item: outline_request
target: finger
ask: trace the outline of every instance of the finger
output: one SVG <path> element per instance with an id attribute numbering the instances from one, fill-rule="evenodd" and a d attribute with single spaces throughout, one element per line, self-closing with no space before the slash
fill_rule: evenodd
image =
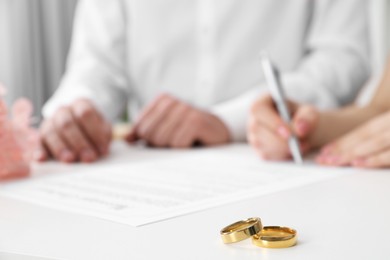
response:
<path id="1" fill-rule="evenodd" d="M 297 136 L 301 138 L 305 138 L 306 137 L 314 131 L 318 123 L 319 117 L 317 110 L 312 106 L 303 106 L 299 108 L 298 109 L 293 118 L 293 129 Z"/>
<path id="2" fill-rule="evenodd" d="M 139 139 L 136 132 L 134 127 L 133 127 L 130 132 L 126 135 L 125 140 L 129 143 L 133 143 L 139 140 Z"/>
<path id="3" fill-rule="evenodd" d="M 179 126 L 171 142 L 172 147 L 181 149 L 188 148 L 192 147 L 196 141 L 196 137 L 195 128 L 193 127 L 193 123 L 190 118 L 187 117 Z"/>
<path id="4" fill-rule="evenodd" d="M 287 140 L 274 133 L 272 130 L 262 125 L 257 121 L 251 118 L 249 122 L 249 132 L 250 130 L 249 139 L 250 141 L 255 148 L 258 154 L 262 159 L 267 160 L 283 160 L 287 159 L 291 157 L 291 153 L 289 149 Z"/>
<path id="5" fill-rule="evenodd" d="M 250 117 L 247 129 L 248 129 L 248 131 L 247 135 L 248 141 L 254 149 L 256 153 L 260 159 L 265 160 L 264 155 L 261 148 L 262 146 L 262 145 L 258 137 L 257 132 L 258 123 L 257 122 L 254 118 Z"/>
<path id="6" fill-rule="evenodd" d="M 262 127 L 261 126 L 253 116 L 250 116 L 248 121 L 247 130 L 247 134 L 248 142 L 256 149 L 260 149 L 260 143 L 257 137 L 257 131 L 258 127 Z"/>
<path id="7" fill-rule="evenodd" d="M 260 159 L 265 160 L 269 159 L 268 158 L 268 154 L 267 153 L 263 151 L 263 146 L 264 147 L 268 144 L 268 140 L 264 143 L 261 142 L 261 136 L 259 133 L 259 129 L 264 127 L 254 118 L 250 117 L 248 125 L 248 140 L 249 142 L 255 150 Z"/>
<path id="8" fill-rule="evenodd" d="M 349 157 L 345 154 L 340 153 L 337 149 L 337 144 L 335 143 L 330 143 L 322 148 L 319 154 L 315 159 L 316 163 L 323 165 L 334 166 L 346 166 L 351 164 L 351 161 Z"/>
<path id="9" fill-rule="evenodd" d="M 262 144 L 257 136 L 257 135 L 250 134 L 248 137 L 248 142 L 249 140 L 250 144 L 254 149 L 258 155 L 261 159 L 265 160 L 264 155 L 262 149 Z"/>
<path id="10" fill-rule="evenodd" d="M 350 157 L 353 159 L 367 157 L 384 151 L 390 149 L 390 132 L 383 132 L 385 133 L 381 133 L 377 136 L 374 136 L 370 138 L 361 141 L 361 143 L 357 145 L 354 149 L 350 151 Z"/>
<path id="11" fill-rule="evenodd" d="M 56 115 L 53 119 L 56 130 L 63 139 L 72 149 L 72 150 L 81 161 L 86 162 L 90 162 L 94 161 L 98 158 L 98 154 L 95 150 L 93 146 L 88 139 L 85 133 L 79 128 L 79 123 L 75 121 L 70 109 L 64 108 L 58 111 Z"/>
<path id="12" fill-rule="evenodd" d="M 254 137 L 260 145 L 261 154 L 264 159 L 269 160 L 284 160 L 290 158 L 291 154 L 289 150 L 287 142 L 276 134 L 270 129 L 266 127 L 261 126 L 256 129 L 256 136 Z"/>
<path id="13" fill-rule="evenodd" d="M 360 139 L 359 137 L 353 134 L 349 134 L 323 147 L 320 152 L 320 155 L 325 157 L 336 156 L 345 156 L 348 152 L 349 151 L 353 150 L 355 146 L 356 146 Z"/>
<path id="14" fill-rule="evenodd" d="M 248 135 L 248 140 L 251 145 L 252 146 L 259 157 L 260 159 L 265 160 L 265 158 L 261 148 L 262 146 L 262 145 L 259 139 L 256 134 L 250 133 Z"/>
<path id="15" fill-rule="evenodd" d="M 251 117 L 250 117 L 247 129 L 248 129 L 247 135 L 248 137 L 248 141 L 252 146 L 255 150 L 256 154 L 263 160 L 265 160 L 265 158 L 262 150 L 261 149 L 261 148 L 263 145 L 257 133 L 258 132 L 257 128 L 262 126 L 258 125 L 258 122 Z"/>
<path id="16" fill-rule="evenodd" d="M 0 169 L 0 180 L 2 181 L 13 180 L 26 177 L 29 175 L 30 171 L 29 167 L 27 163 L 20 162 L 18 165 L 16 165 L 10 169 Z"/>
<path id="17" fill-rule="evenodd" d="M 75 155 L 70 148 L 57 133 L 56 129 L 51 121 L 45 121 L 42 126 L 41 128 L 41 132 L 42 140 L 44 145 L 48 150 L 51 155 L 56 159 L 60 161 L 68 163 L 71 162 L 75 161 L 76 157 Z"/>
<path id="18" fill-rule="evenodd" d="M 159 95 L 141 112 L 136 120 L 133 128 L 136 133 L 141 121 L 142 123 L 144 119 L 149 117 L 150 114 L 155 110 L 156 106 L 158 106 L 162 100 L 170 98 L 170 96 L 169 95 L 164 93 Z"/>
<path id="19" fill-rule="evenodd" d="M 300 142 L 300 149 L 303 154 L 306 154 L 311 151 L 312 147 L 309 141 L 305 140 L 304 140 Z"/>
<path id="20" fill-rule="evenodd" d="M 372 121 L 364 125 L 344 136 L 334 142 L 329 146 L 327 148 L 326 152 L 331 154 L 346 155 L 350 151 L 355 149 L 360 144 L 362 140 L 366 140 L 373 137 L 382 131 L 383 127 L 380 122 Z"/>
<path id="21" fill-rule="evenodd" d="M 111 131 L 111 127 L 105 120 L 102 115 L 98 112 L 90 102 L 85 102 L 84 100 L 80 100 L 75 103 L 71 106 L 71 114 L 76 121 L 80 129 L 88 141 L 88 149 L 92 149 L 93 153 L 96 153 L 102 155 L 106 154 L 111 138 L 111 134 L 107 134 Z M 83 145 L 87 145 L 84 142 Z M 92 153 L 89 154 L 92 155 Z"/>
<path id="22" fill-rule="evenodd" d="M 33 160 L 37 162 L 43 162 L 48 160 L 49 156 L 49 155 L 45 147 L 44 146 L 43 141 L 40 139 L 38 144 L 36 148 L 33 153 Z"/>
<path id="23" fill-rule="evenodd" d="M 34 141 L 35 145 L 34 144 L 34 149 L 32 152 L 32 160 L 38 162 L 43 162 L 48 160 L 49 158 L 49 152 L 48 154 L 47 149 L 44 145 L 41 134 L 38 131 L 36 134 L 36 141 Z"/>
<path id="24" fill-rule="evenodd" d="M 192 108 L 185 104 L 180 102 L 173 106 L 170 112 L 166 115 L 165 120 L 163 120 L 159 126 L 158 132 L 156 130 L 151 137 L 152 143 L 156 146 L 161 147 L 165 147 L 169 146 L 173 148 L 177 148 L 174 146 L 173 139 L 177 132 L 177 130 L 183 122 L 183 118 L 187 118 L 188 115 Z"/>
<path id="25" fill-rule="evenodd" d="M 274 132 L 287 139 L 291 135 L 288 125 L 282 120 L 280 116 L 276 110 L 274 103 L 271 97 L 267 95 L 263 97 L 256 102 L 254 104 L 251 109 L 251 116 L 261 124 L 266 126 Z"/>
<path id="26" fill-rule="evenodd" d="M 231 138 L 231 134 L 226 125 L 218 117 L 208 113 L 200 111 L 196 111 L 194 120 L 192 119 L 198 127 L 196 132 L 197 136 L 197 139 L 207 146 L 213 146 L 218 145 L 225 144 L 229 142 Z"/>
<path id="27" fill-rule="evenodd" d="M 110 149 L 110 145 L 113 139 L 113 130 L 111 125 L 107 123 L 105 125 L 104 123 L 103 130 L 104 128 L 103 132 L 106 136 L 106 140 L 108 140 L 108 146 L 107 144 L 106 149 L 107 150 L 103 151 L 103 155 L 107 155 L 108 154 Z"/>
<path id="28" fill-rule="evenodd" d="M 260 136 L 259 141 L 261 145 L 262 154 L 264 159 L 269 160 L 277 161 L 282 160 L 286 160 L 291 158 L 291 153 L 287 144 L 285 141 L 280 139 L 278 135 L 274 134 L 273 132 L 268 129 L 265 129 L 265 128 L 258 132 Z"/>
<path id="29" fill-rule="evenodd" d="M 386 168 L 390 167 L 390 149 L 375 155 L 369 157 L 365 159 L 362 159 L 356 160 L 351 164 L 356 167 L 369 168 Z"/>
<path id="30" fill-rule="evenodd" d="M 337 166 L 341 167 L 342 166 L 346 166 L 351 165 L 352 162 L 350 157 L 346 156 L 334 155 L 321 155 L 317 156 L 315 160 L 317 164 L 324 165 L 333 166 Z"/>
<path id="31" fill-rule="evenodd" d="M 159 131 L 159 127 L 160 123 L 164 121 L 166 116 L 170 111 L 173 106 L 177 104 L 177 100 L 168 96 L 164 96 L 158 99 L 161 100 L 156 104 L 152 110 L 145 116 L 143 116 L 141 120 L 136 124 L 136 132 L 139 137 L 151 143 L 151 137 L 156 133 L 154 132 Z"/>

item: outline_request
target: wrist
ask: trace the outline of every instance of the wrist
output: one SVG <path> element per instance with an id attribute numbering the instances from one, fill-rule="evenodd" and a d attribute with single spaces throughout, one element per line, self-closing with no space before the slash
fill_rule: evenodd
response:
<path id="1" fill-rule="evenodd" d="M 317 123 L 312 129 L 312 131 L 308 138 L 311 149 L 314 150 L 319 148 L 325 144 L 327 143 L 327 135 L 326 131 L 327 127 L 327 122 L 326 115 L 322 112 L 318 112 L 318 119 Z"/>
<path id="2" fill-rule="evenodd" d="M 219 127 L 221 134 L 221 138 L 224 143 L 230 143 L 232 141 L 232 137 L 228 127 L 227 126 L 221 119 L 214 115 L 211 115 L 216 121 L 219 126 Z"/>
<path id="3" fill-rule="evenodd" d="M 228 127 L 227 126 L 219 117 L 209 113 L 205 112 L 204 120 L 202 120 L 202 129 L 211 133 L 214 133 L 211 135 L 215 136 L 215 143 L 217 143 L 222 144 L 231 142 L 232 138 Z"/>

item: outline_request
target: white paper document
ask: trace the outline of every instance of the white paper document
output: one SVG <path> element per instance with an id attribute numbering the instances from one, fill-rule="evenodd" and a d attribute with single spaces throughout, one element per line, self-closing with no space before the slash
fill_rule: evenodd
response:
<path id="1" fill-rule="evenodd" d="M 160 151 L 165 155 L 161 157 L 155 152 L 144 152 L 145 159 L 138 162 L 132 161 L 119 161 L 88 166 L 81 169 L 76 167 L 67 171 L 59 173 L 54 172 L 15 183 L 4 184 L 0 186 L 0 195 L 6 196 L 56 209 L 84 214 L 134 226 L 138 226 L 245 199 L 300 186 L 349 173 L 349 170 L 338 170 L 323 168 L 312 165 L 298 166 L 291 163 L 269 164 L 260 161 L 247 146 L 229 146 L 224 148 L 197 150 L 182 153 L 165 151 Z"/>
<path id="2" fill-rule="evenodd" d="M 44 257 L 29 255 L 16 253 L 6 252 L 0 252 L 0 260 L 53 260 L 55 259 L 51 259 Z"/>

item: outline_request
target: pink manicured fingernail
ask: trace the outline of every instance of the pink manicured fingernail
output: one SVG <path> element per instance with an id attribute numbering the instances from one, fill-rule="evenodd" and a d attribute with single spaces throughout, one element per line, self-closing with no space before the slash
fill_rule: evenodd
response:
<path id="1" fill-rule="evenodd" d="M 321 155 L 320 159 L 323 164 L 327 164 L 329 159 L 328 160 L 328 156 L 324 155 Z"/>
<path id="2" fill-rule="evenodd" d="M 84 149 L 81 153 L 81 161 L 86 162 L 91 162 L 96 160 L 97 158 L 96 153 L 90 149 L 86 148 L 88 149 Z"/>
<path id="3" fill-rule="evenodd" d="M 358 167 L 364 167 L 366 163 L 366 160 L 362 159 L 357 159 L 353 161 L 352 164 L 353 166 Z"/>
<path id="4" fill-rule="evenodd" d="M 315 160 L 316 162 L 317 163 L 323 165 L 321 164 L 325 164 L 325 160 L 323 156 L 319 155 L 320 156 L 317 156 Z"/>
<path id="5" fill-rule="evenodd" d="M 328 163 L 332 165 L 337 165 L 341 162 L 341 158 L 337 156 L 329 156 L 327 160 Z"/>
<path id="6" fill-rule="evenodd" d="M 71 151 L 67 150 L 64 150 L 60 153 L 60 157 L 59 155 L 61 161 L 64 162 L 70 162 L 74 161 L 75 158 L 73 153 Z"/>
<path id="7" fill-rule="evenodd" d="M 340 159 L 339 157 L 332 155 L 323 155 L 321 156 L 322 158 L 322 164 L 331 165 L 337 165 L 339 163 Z"/>
<path id="8" fill-rule="evenodd" d="M 288 139 L 290 137 L 290 133 L 289 130 L 288 130 L 283 126 L 282 126 L 278 128 L 277 131 L 280 136 L 286 139 Z"/>

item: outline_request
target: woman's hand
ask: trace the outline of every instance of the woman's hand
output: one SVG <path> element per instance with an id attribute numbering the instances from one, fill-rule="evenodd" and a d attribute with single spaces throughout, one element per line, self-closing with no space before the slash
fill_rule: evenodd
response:
<path id="1" fill-rule="evenodd" d="M 317 159 L 317 162 L 321 164 L 336 166 L 344 166 L 351 165 L 356 167 L 369 168 L 381 168 L 390 167 L 390 112 L 386 113 L 376 117 L 355 130 L 324 147 Z"/>
<path id="2" fill-rule="evenodd" d="M 270 95 L 265 95 L 257 100 L 253 105 L 250 113 L 247 131 L 249 143 L 254 147 L 260 158 L 267 160 L 276 161 L 290 159 L 291 157 L 291 153 L 288 144 L 289 137 L 294 133 L 300 141 L 301 150 L 304 154 L 314 147 L 313 146 L 312 137 L 315 132 L 319 122 L 320 114 L 314 107 L 306 105 L 301 105 L 288 100 L 288 103 L 292 118 L 291 124 L 286 124 L 282 119 L 276 110 L 275 105 Z"/>

